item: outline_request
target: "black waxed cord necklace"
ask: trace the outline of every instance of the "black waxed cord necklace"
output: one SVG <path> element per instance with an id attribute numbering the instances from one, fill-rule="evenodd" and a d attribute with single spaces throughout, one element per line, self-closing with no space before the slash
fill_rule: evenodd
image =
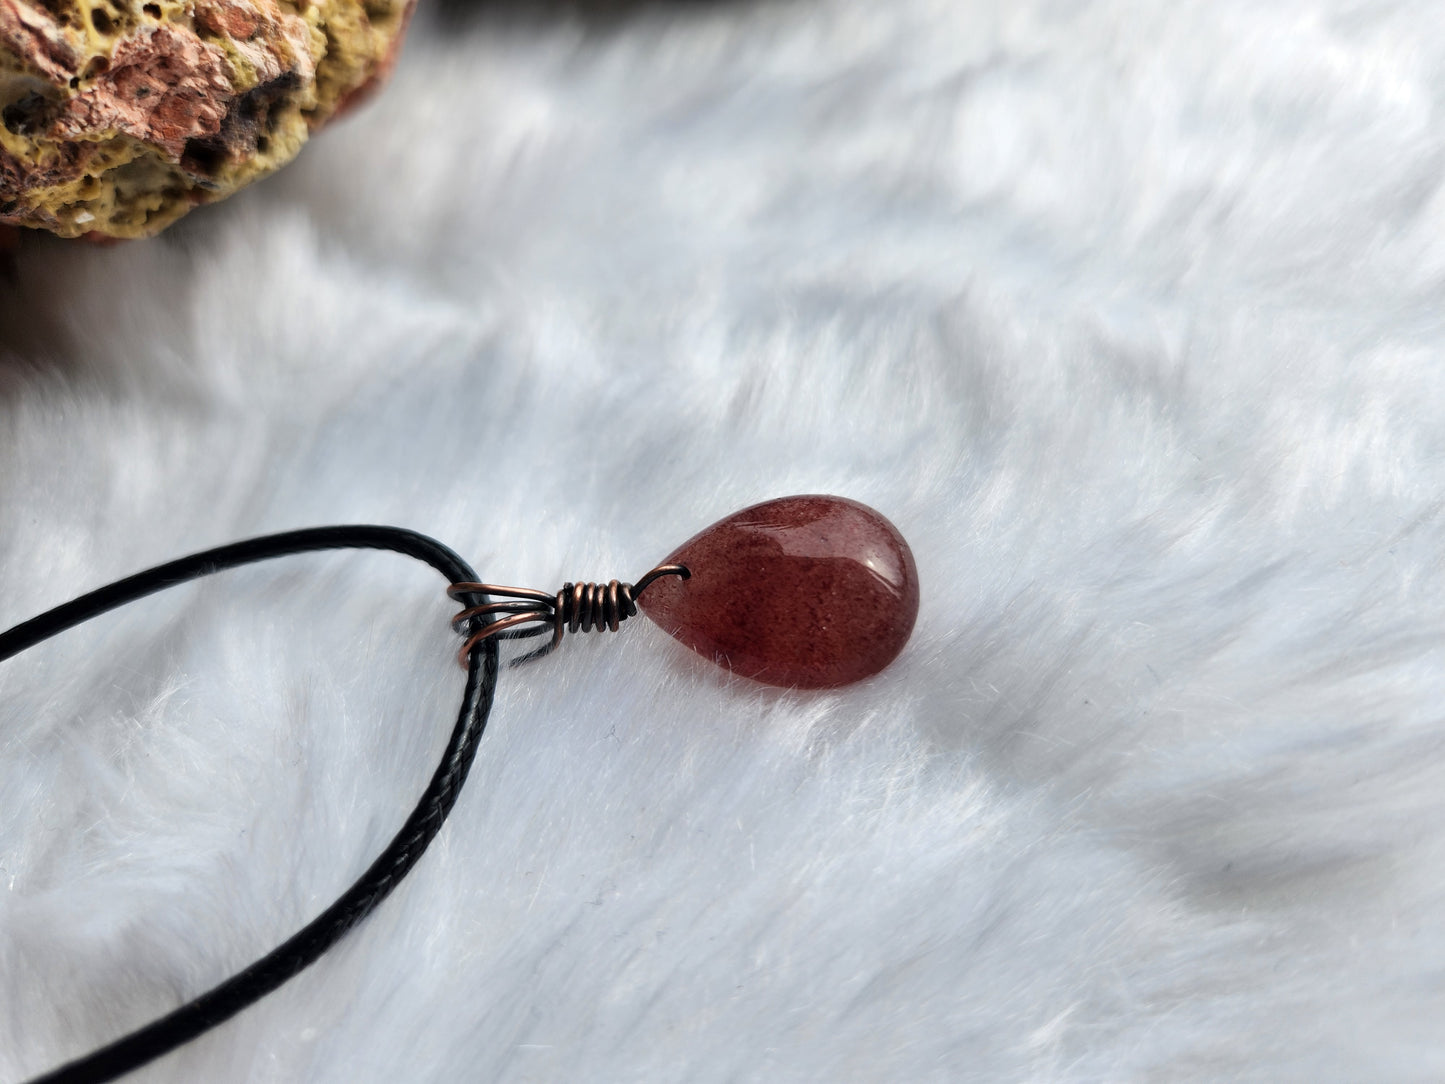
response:
<path id="1" fill-rule="evenodd" d="M 401 830 L 356 882 L 298 933 L 238 974 L 153 1022 L 37 1078 L 30 1084 L 99 1084 L 147 1064 L 230 1018 L 304 970 L 381 903 L 418 861 L 447 818 L 466 779 L 493 702 L 499 671 L 499 641 L 549 636 L 547 643 L 511 661 L 513 666 L 550 654 L 567 633 L 613 630 L 639 612 L 638 597 L 647 590 L 647 616 L 679 641 L 743 677 L 791 689 L 833 688 L 875 675 L 895 658 L 909 638 L 919 607 L 917 570 L 910 550 L 897 529 L 875 510 L 844 498 L 808 495 L 763 502 L 727 517 L 690 539 L 635 583 L 567 583 L 555 593 L 481 583 L 466 562 L 442 543 L 402 527 L 355 525 L 297 530 L 225 545 L 170 562 L 107 585 L 0 633 L 0 662 L 91 618 L 164 589 L 239 566 L 301 553 L 338 549 L 386 549 L 426 562 L 448 579 L 448 595 L 464 607 L 451 624 L 465 640 L 458 656 L 467 676 L 460 710 L 441 762 Z"/>
<path id="2" fill-rule="evenodd" d="M 496 637 L 474 643 L 469 653 L 465 688 L 458 717 L 440 763 L 413 812 L 390 843 L 350 888 L 288 940 L 236 975 L 166 1015 L 101 1048 L 36 1078 L 31 1084 L 92 1084 L 112 1080 L 168 1053 L 243 1010 L 309 966 L 384 900 L 417 862 L 441 828 L 456 801 L 473 760 L 492 705 L 498 674 L 498 647 Z M 91 618 L 161 590 L 239 566 L 295 554 L 334 549 L 380 549 L 404 554 L 431 565 L 453 584 L 477 580 L 476 574 L 458 554 L 431 538 L 403 528 L 361 525 L 306 529 L 267 536 L 215 548 L 167 563 L 101 588 L 0 633 L 0 662 Z"/>

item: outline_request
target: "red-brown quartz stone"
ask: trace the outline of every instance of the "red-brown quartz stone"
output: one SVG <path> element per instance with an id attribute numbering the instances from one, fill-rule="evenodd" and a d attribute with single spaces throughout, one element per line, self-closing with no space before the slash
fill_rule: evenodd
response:
<path id="1" fill-rule="evenodd" d="M 845 498 L 811 495 L 776 499 L 744 509 L 709 527 L 678 548 L 662 563 L 686 565 L 691 578 L 665 577 L 653 582 L 638 598 L 638 606 L 661 627 L 685 645 L 742 676 L 781 687 L 830 689 L 876 674 L 898 655 L 913 629 L 919 602 L 917 571 L 909 547 L 894 526 L 875 510 Z"/>

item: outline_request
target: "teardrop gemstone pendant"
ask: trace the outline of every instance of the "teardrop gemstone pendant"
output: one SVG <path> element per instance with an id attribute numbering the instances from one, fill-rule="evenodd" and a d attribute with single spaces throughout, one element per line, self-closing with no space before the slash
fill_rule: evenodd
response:
<path id="1" fill-rule="evenodd" d="M 677 640 L 734 673 L 772 685 L 806 689 L 838 687 L 873 675 L 891 663 L 906 644 L 916 619 L 919 601 L 917 571 L 910 549 L 895 527 L 878 512 L 851 500 L 829 496 L 797 496 L 773 500 L 739 511 L 702 531 L 673 552 L 663 564 L 687 567 L 691 577 L 658 579 L 638 601 L 644 613 Z"/>
<path id="2" fill-rule="evenodd" d="M 566 632 L 615 629 L 640 610 L 678 641 L 737 675 L 780 687 L 812 689 L 840 687 L 876 674 L 896 658 L 910 637 L 919 606 L 918 576 L 911 551 L 897 529 L 878 512 L 857 502 L 834 496 L 808 495 L 775 499 L 738 511 L 695 535 L 636 583 L 568 583 L 556 594 L 477 583 L 454 584 L 449 594 L 469 607 L 453 619 L 455 629 L 470 635 L 459 656 L 464 665 L 475 646 L 490 636 L 512 639 L 552 633 L 551 643 L 514 661 L 525 662 L 551 652 Z"/>
<path id="3" fill-rule="evenodd" d="M 427 563 L 448 579 L 448 595 L 464 606 L 451 623 L 465 639 L 458 658 L 468 673 L 461 706 L 440 764 L 401 829 L 356 882 L 293 936 L 252 965 L 168 1014 L 44 1075 L 44 1081 L 111 1080 L 162 1056 L 259 1000 L 315 961 L 378 905 L 411 870 L 452 811 L 473 761 L 497 691 L 499 641 L 551 636 L 542 647 L 512 659 L 511 666 L 547 655 L 568 632 L 613 630 L 642 607 L 655 622 L 682 643 L 737 675 L 798 690 L 832 688 L 876 674 L 899 654 L 912 631 L 920 599 L 915 561 L 901 535 L 882 515 L 849 499 L 823 496 L 799 496 L 770 501 L 733 514 L 698 534 L 635 583 L 568 583 L 554 593 L 475 582 L 476 571 L 451 549 L 434 539 L 403 528 L 362 524 L 301 529 L 226 544 L 162 564 L 92 590 L 0 633 L 0 662 L 79 624 L 156 592 L 222 571 L 290 555 L 340 549 L 388 550 Z"/>

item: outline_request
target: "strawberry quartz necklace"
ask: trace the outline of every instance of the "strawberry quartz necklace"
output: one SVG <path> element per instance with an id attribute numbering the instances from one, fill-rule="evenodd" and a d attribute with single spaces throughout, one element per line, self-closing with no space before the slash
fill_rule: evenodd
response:
<path id="1" fill-rule="evenodd" d="M 467 676 L 459 713 L 441 761 L 415 808 L 390 843 L 355 883 L 297 933 L 246 969 L 164 1016 L 40 1077 L 31 1084 L 76 1084 L 112 1080 L 162 1056 L 241 1011 L 306 968 L 379 905 L 418 861 L 457 801 L 487 721 L 499 676 L 500 641 L 550 637 L 544 644 L 511 660 L 512 666 L 548 655 L 569 632 L 613 631 L 640 610 L 681 643 L 742 677 L 790 689 L 829 689 L 870 677 L 888 665 L 906 644 L 918 612 L 919 592 L 915 562 L 903 537 L 880 513 L 851 500 L 828 496 L 797 496 L 768 501 L 734 513 L 696 535 L 635 583 L 569 583 L 554 593 L 480 583 L 471 567 L 446 545 L 404 528 L 364 525 L 303 529 L 233 543 L 169 562 L 90 592 L 0 633 L 0 662 L 102 613 L 169 587 L 236 567 L 295 554 L 336 549 L 385 549 L 428 563 L 447 579 L 449 596 L 464 607 L 451 622 L 464 641 L 458 657 Z"/>

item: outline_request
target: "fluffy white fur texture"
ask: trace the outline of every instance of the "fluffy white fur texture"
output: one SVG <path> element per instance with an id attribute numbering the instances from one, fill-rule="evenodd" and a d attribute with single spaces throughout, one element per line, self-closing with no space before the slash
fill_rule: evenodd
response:
<path id="1" fill-rule="evenodd" d="M 795 492 L 840 492 L 881 508 L 912 541 L 927 594 L 912 646 L 878 679 L 831 695 L 789 694 L 727 679 L 643 622 L 507 675 L 471 781 L 435 848 L 379 913 L 311 970 L 253 1009 L 135 1078 L 150 1081 L 871 1081 L 1438 1080 L 1445 1076 L 1445 18 L 1438 2 L 834 2 L 651 7 L 609 22 L 496 14 L 450 23 L 424 10 L 394 85 L 280 176 L 155 241 L 105 249 L 27 239 L 0 298 L 0 622 L 10 624 L 92 585 L 203 546 L 276 529 L 343 521 L 399 522 L 443 538 L 501 583 L 637 575 L 701 525 L 754 500 Z M 441 748 L 461 687 L 440 579 L 400 557 L 326 555 L 259 567 L 141 603 L 0 667 L 0 1079 L 33 1075 L 164 1012 L 277 944 L 363 869 L 408 811 Z"/>

